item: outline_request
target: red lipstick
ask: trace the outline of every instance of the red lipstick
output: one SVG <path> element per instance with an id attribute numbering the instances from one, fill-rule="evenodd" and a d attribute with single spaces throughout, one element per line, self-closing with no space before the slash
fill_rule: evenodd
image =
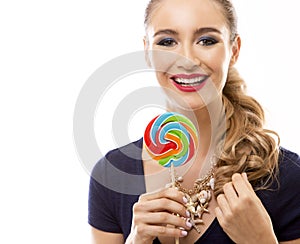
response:
<path id="1" fill-rule="evenodd" d="M 206 83 L 207 79 L 209 76 L 208 75 L 200 74 L 179 74 L 172 76 L 171 79 L 175 87 L 181 91 L 186 92 L 193 92 L 198 91 L 203 88 Z"/>

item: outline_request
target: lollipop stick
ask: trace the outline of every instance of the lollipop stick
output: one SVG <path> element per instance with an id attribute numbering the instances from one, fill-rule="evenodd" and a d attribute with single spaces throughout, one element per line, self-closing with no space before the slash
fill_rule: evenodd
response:
<path id="1" fill-rule="evenodd" d="M 170 167 L 171 173 L 171 179 L 172 187 L 175 188 L 175 179 L 176 181 L 175 176 L 175 170 L 173 162 L 171 164 L 171 169 Z M 179 239 L 177 236 L 175 239 L 175 244 L 179 244 Z"/>
<path id="2" fill-rule="evenodd" d="M 171 182 L 171 187 L 176 189 L 176 176 L 174 167 L 180 166 L 186 164 L 194 155 L 199 143 L 199 140 L 196 126 L 186 117 L 180 114 L 172 112 L 167 112 L 152 119 L 145 129 L 144 138 L 145 147 L 152 158 L 158 162 L 162 166 L 170 168 Z M 175 243 L 179 244 L 179 238 L 175 238 Z M 174 165 L 174 159 L 176 159 L 176 165 Z"/>
<path id="3" fill-rule="evenodd" d="M 176 184 L 175 180 L 176 182 L 175 175 L 175 168 L 173 163 L 172 161 L 170 170 L 171 172 L 171 179 L 172 187 L 175 188 L 175 182 Z"/>

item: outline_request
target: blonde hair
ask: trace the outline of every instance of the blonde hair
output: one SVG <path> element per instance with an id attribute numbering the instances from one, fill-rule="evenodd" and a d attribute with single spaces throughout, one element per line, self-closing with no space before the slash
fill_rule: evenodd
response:
<path id="1" fill-rule="evenodd" d="M 219 155 L 217 160 L 215 174 L 215 195 L 222 193 L 224 184 L 231 181 L 231 178 L 234 173 L 239 173 L 246 172 L 250 183 L 258 189 L 263 189 L 267 188 L 269 183 L 276 177 L 278 167 L 279 149 L 279 136 L 273 131 L 264 129 L 264 125 L 265 117 L 264 112 L 260 104 L 252 97 L 246 94 L 246 85 L 244 81 L 240 76 L 235 68 L 230 68 L 229 70 L 226 84 L 223 90 L 223 101 L 225 109 L 226 123 L 226 135 Z"/>
<path id="2" fill-rule="evenodd" d="M 246 85 L 244 81 L 240 76 L 235 68 L 229 68 L 226 85 L 223 90 L 223 101 L 225 109 L 226 123 L 226 134 L 218 155 L 215 172 L 215 185 L 214 192 L 216 196 L 222 193 L 224 184 L 231 181 L 231 178 L 234 173 L 239 173 L 246 172 L 250 183 L 257 189 L 266 189 L 275 177 L 278 168 L 279 148 L 279 137 L 275 132 L 264 129 L 264 123 L 265 117 L 264 112 L 260 104 L 253 98 L 246 94 Z M 220 8 L 225 18 L 226 22 L 231 34 L 230 39 L 232 43 L 237 35 L 237 15 L 231 0 L 213 0 Z M 151 20 L 151 14 L 159 7 L 159 3 L 163 0 L 151 0 L 146 8 L 144 24 L 146 28 Z M 273 137 L 277 137 L 278 143 Z"/>

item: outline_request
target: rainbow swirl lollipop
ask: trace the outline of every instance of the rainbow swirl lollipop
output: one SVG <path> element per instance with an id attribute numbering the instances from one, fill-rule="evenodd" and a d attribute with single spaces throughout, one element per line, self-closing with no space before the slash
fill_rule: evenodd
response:
<path id="1" fill-rule="evenodd" d="M 152 119 L 146 128 L 144 135 L 144 140 L 146 148 L 148 152 L 153 159 L 158 161 L 159 164 L 165 167 L 171 167 L 172 165 L 176 167 L 183 165 L 189 161 L 193 156 L 198 145 L 198 139 L 196 127 L 194 125 L 188 118 L 180 114 L 171 112 L 167 112 Z"/>

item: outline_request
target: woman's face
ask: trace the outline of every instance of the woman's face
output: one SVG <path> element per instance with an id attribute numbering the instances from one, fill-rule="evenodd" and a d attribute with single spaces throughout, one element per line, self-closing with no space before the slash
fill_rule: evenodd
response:
<path id="1" fill-rule="evenodd" d="M 147 57 L 151 66 L 154 66 L 159 84 L 165 89 L 166 93 L 174 99 L 180 104 L 191 109 L 196 109 L 205 106 L 218 96 L 220 95 L 225 84 L 229 66 L 234 64 L 238 56 L 240 43 L 238 38 L 234 43 L 230 43 L 230 31 L 220 7 L 214 1 L 208 0 L 162 0 L 150 15 L 150 19 L 145 40 L 145 48 Z M 147 51 L 152 51 L 151 54 Z"/>

